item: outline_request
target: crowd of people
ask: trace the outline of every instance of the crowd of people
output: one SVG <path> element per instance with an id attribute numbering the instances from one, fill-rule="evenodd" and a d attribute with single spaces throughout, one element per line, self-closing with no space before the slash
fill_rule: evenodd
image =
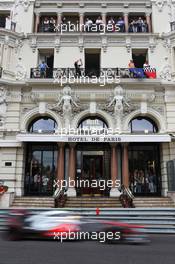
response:
<path id="1" fill-rule="evenodd" d="M 133 60 L 130 60 L 128 66 L 130 74 L 131 77 L 136 78 L 146 78 L 155 79 L 156 77 L 156 69 L 150 65 L 149 64 L 147 60 L 145 62 L 143 65 L 143 68 L 136 68 Z"/>
<path id="2" fill-rule="evenodd" d="M 146 21 L 147 20 L 141 17 L 138 18 L 135 18 L 130 21 L 129 26 L 129 32 L 132 33 L 141 33 L 148 32 L 148 25 Z"/>
<path id="3" fill-rule="evenodd" d="M 130 60 L 128 64 L 128 68 L 130 73 L 130 77 L 133 78 L 146 78 L 155 79 L 156 77 L 156 70 L 155 68 L 150 66 L 147 60 L 146 59 L 145 63 L 144 63 L 142 68 L 136 68 L 133 60 Z M 45 61 L 42 61 L 38 66 L 39 71 L 41 79 L 42 78 L 46 78 L 47 73 L 47 69 L 50 69 Z M 81 58 L 77 60 L 74 63 L 75 72 L 75 76 L 80 77 L 81 75 L 81 68 L 83 65 L 82 59 Z"/>
<path id="4" fill-rule="evenodd" d="M 6 17 L 4 16 L 0 17 L 0 27 L 2 28 L 6 28 L 4 29 L 15 31 L 16 27 L 16 23 L 15 18 L 13 15 L 13 13 L 10 13 L 12 14 L 6 16 Z"/>
<path id="5" fill-rule="evenodd" d="M 104 23 L 101 16 L 99 16 L 95 18 L 85 17 L 84 25 L 81 25 L 82 31 L 91 32 L 92 32 L 96 31 L 95 26 L 97 28 L 97 32 L 100 31 L 100 26 L 102 25 L 105 27 L 106 31 L 115 32 L 124 32 L 126 31 L 125 26 L 125 22 L 123 18 L 121 16 L 117 18 L 112 17 L 108 17 L 106 23 Z M 134 18 L 129 21 L 129 32 L 131 33 L 148 32 L 148 25 L 145 18 L 141 17 L 137 17 L 139 18 Z M 53 16 L 49 17 L 48 16 L 46 17 L 42 17 L 42 18 L 40 26 L 40 31 L 45 32 L 55 32 L 56 30 L 57 19 Z M 79 24 L 79 20 L 78 17 L 76 22 L 75 19 L 71 21 L 71 18 L 66 17 L 62 17 L 61 24 L 64 26 L 68 25 L 73 25 L 77 26 Z"/>
<path id="6" fill-rule="evenodd" d="M 130 174 L 131 186 L 131 191 L 134 193 L 156 193 L 157 189 L 156 178 L 156 176 L 153 170 L 150 170 L 145 172 L 142 170 L 134 170 L 134 172 Z"/>
<path id="7" fill-rule="evenodd" d="M 41 27 L 40 31 L 47 32 L 55 32 L 56 28 L 56 19 L 53 17 L 44 17 L 43 21 L 42 19 Z"/>

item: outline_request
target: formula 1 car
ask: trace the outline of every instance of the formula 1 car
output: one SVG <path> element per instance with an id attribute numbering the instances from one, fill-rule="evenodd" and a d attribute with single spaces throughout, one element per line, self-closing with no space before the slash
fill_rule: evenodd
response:
<path id="1" fill-rule="evenodd" d="M 35 238 L 46 239 L 60 240 L 61 242 L 69 240 L 73 241 L 78 240 L 78 241 L 89 240 L 96 240 L 100 242 L 115 243 L 121 242 L 132 243 L 147 243 L 150 241 L 149 238 L 145 232 L 144 227 L 138 225 L 134 225 L 117 221 L 103 220 L 97 217 L 94 218 L 80 215 L 74 212 L 66 211 L 50 210 L 39 212 L 35 211 L 25 210 L 12 210 L 9 214 L 7 222 L 7 226 L 6 237 L 11 240 L 31 239 Z"/>

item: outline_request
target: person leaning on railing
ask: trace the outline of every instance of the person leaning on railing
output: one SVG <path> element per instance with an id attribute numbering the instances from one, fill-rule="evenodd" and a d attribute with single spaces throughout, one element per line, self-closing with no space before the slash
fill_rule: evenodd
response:
<path id="1" fill-rule="evenodd" d="M 40 63 L 38 67 L 40 71 L 40 77 L 42 78 L 46 78 L 46 72 L 47 68 L 49 68 L 46 62 L 42 61 L 42 63 Z"/>

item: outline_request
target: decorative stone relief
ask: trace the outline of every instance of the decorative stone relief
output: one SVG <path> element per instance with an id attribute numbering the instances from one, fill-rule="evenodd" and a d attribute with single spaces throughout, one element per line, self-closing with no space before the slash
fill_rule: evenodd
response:
<path id="1" fill-rule="evenodd" d="M 126 48 L 128 53 L 131 53 L 131 41 L 130 37 L 127 37 L 126 40 Z"/>
<path id="2" fill-rule="evenodd" d="M 27 71 L 25 67 L 24 67 L 22 63 L 22 59 L 20 57 L 18 60 L 18 64 L 16 66 L 16 80 L 25 80 L 26 79 Z"/>
<path id="3" fill-rule="evenodd" d="M 23 46 L 24 43 L 23 42 L 20 38 L 20 40 L 17 39 L 15 43 L 15 53 L 18 53 L 19 56 L 20 52 L 20 51 Z"/>
<path id="4" fill-rule="evenodd" d="M 114 90 L 112 98 L 113 99 L 109 101 L 111 102 L 107 105 L 107 108 L 109 108 L 109 111 L 113 110 L 113 114 L 115 122 L 115 127 L 116 131 L 121 132 L 122 130 L 122 120 L 123 114 L 125 110 L 130 108 L 130 106 L 126 100 L 125 96 L 124 95 L 124 91 L 123 89 L 119 84 Z"/>
<path id="5" fill-rule="evenodd" d="M 165 58 L 165 63 L 162 68 L 160 73 L 160 77 L 162 80 L 169 81 L 174 81 L 172 77 L 172 71 L 171 66 L 168 62 L 168 57 Z"/>
<path id="6" fill-rule="evenodd" d="M 30 5 L 30 0 L 16 0 L 15 2 L 16 8 L 18 6 L 22 6 L 25 12 L 27 12 Z"/>
<path id="7" fill-rule="evenodd" d="M 60 37 L 56 37 L 55 42 L 55 49 L 57 53 L 59 52 L 60 48 Z"/>
<path id="8" fill-rule="evenodd" d="M 162 12 L 165 2 L 165 0 L 156 0 L 155 4 L 156 4 L 157 7 L 159 12 Z"/>
<path id="9" fill-rule="evenodd" d="M 57 103 L 54 105 L 48 105 L 48 108 L 52 110 L 56 110 L 56 111 L 61 113 L 64 123 L 65 128 L 69 129 L 71 121 L 73 114 L 73 112 L 76 112 L 76 108 L 79 108 L 79 105 L 75 102 L 77 101 L 77 97 L 72 93 L 71 87 L 67 86 L 66 85 L 63 89 L 61 95 L 60 93 L 60 98 L 58 98 L 58 103 Z"/>
<path id="10" fill-rule="evenodd" d="M 31 41 L 31 45 L 30 45 L 32 49 L 33 53 L 35 53 L 37 48 L 37 38 L 36 37 L 32 37 Z"/>
<path id="11" fill-rule="evenodd" d="M 7 91 L 3 88 L 5 87 L 0 87 L 0 127 L 3 127 L 5 122 L 6 112 L 7 105 L 6 100 Z"/>
<path id="12" fill-rule="evenodd" d="M 149 41 L 149 48 L 152 54 L 154 51 L 156 46 L 155 39 L 151 37 Z"/>

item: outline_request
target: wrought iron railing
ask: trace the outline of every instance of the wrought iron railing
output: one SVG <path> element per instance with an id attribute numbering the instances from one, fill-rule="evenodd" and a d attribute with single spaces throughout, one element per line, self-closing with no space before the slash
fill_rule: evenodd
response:
<path id="1" fill-rule="evenodd" d="M 58 207 L 64 207 L 67 199 L 66 190 L 64 188 L 62 189 L 57 188 L 54 193 L 53 196 L 53 197 L 55 200 L 55 205 L 56 209 Z"/>
<path id="2" fill-rule="evenodd" d="M 134 196 L 129 188 L 130 187 L 125 187 L 123 184 L 121 187 L 121 191 L 120 200 L 122 204 L 123 207 L 126 208 L 133 208 L 134 206 L 133 202 Z"/>
<path id="3" fill-rule="evenodd" d="M 2 76 L 2 71 L 3 71 L 2 67 L 0 67 L 0 79 Z"/>
<path id="4" fill-rule="evenodd" d="M 171 22 L 170 21 L 170 25 L 171 31 L 175 31 L 175 21 Z"/>
<path id="5" fill-rule="evenodd" d="M 48 68 L 44 71 L 42 71 L 38 68 L 32 68 L 30 78 L 34 79 L 35 78 L 44 78 L 44 79 L 48 78 L 52 78 L 56 80 L 62 79 L 81 78 L 91 78 L 95 77 L 102 78 L 111 78 L 112 82 L 112 79 L 123 78 L 156 78 L 156 69 L 154 68 L 145 69 L 141 68 L 131 68 L 133 69 L 127 68 L 109 68 L 93 69 L 82 68 L 78 71 L 74 68 Z"/>

